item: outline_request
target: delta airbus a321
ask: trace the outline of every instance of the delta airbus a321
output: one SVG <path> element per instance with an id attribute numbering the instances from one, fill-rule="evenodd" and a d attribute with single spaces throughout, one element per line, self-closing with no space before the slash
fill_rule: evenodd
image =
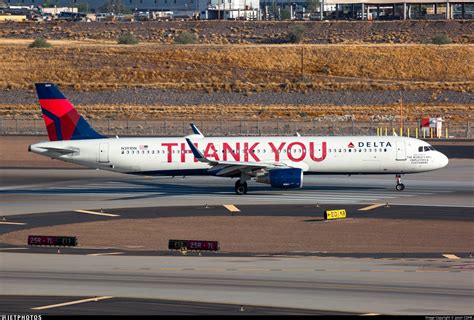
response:
<path id="1" fill-rule="evenodd" d="M 330 137 L 318 136 L 234 137 L 206 137 L 192 124 L 193 134 L 183 137 L 147 138 L 108 138 L 96 132 L 78 112 L 54 84 L 40 83 L 35 85 L 50 142 L 37 143 L 29 146 L 29 151 L 52 158 L 93 168 L 136 175 L 157 176 L 176 176 L 209 175 L 221 177 L 238 178 L 235 184 L 235 192 L 240 195 L 248 193 L 247 181 L 252 180 L 270 185 L 275 188 L 302 188 L 304 174 L 393 174 L 396 178 L 396 190 L 400 191 L 404 190 L 400 175 L 431 171 L 445 167 L 448 163 L 448 158 L 425 142 L 414 138 L 393 136 L 348 136 Z"/>

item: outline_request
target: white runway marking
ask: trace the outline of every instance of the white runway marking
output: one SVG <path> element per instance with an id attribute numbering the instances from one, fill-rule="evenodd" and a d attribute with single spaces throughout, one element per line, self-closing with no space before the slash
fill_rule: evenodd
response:
<path id="1" fill-rule="evenodd" d="M 12 222 L 0 221 L 0 224 L 11 225 L 26 225 L 26 223 Z"/>
<path id="2" fill-rule="evenodd" d="M 120 215 L 114 214 L 99 212 L 84 210 L 73 210 L 76 212 L 90 214 L 104 216 L 118 217 Z"/>
<path id="3" fill-rule="evenodd" d="M 43 310 L 47 309 L 60 307 L 77 304 L 88 302 L 95 302 L 101 300 L 113 298 L 112 296 L 100 296 L 102 297 L 98 297 L 80 300 L 51 305 L 44 306 L 32 308 L 30 309 L 35 310 Z"/>
<path id="4" fill-rule="evenodd" d="M 119 255 L 124 253 L 122 252 L 110 252 L 106 253 L 101 253 L 89 254 L 86 255 L 90 256 L 98 256 L 113 255 Z"/>

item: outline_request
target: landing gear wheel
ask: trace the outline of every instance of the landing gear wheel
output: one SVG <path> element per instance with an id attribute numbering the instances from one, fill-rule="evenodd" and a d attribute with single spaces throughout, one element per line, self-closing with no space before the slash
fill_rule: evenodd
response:
<path id="1" fill-rule="evenodd" d="M 401 181 L 401 174 L 396 174 L 396 190 L 399 191 L 403 191 L 405 188 L 404 184 Z"/>
<path id="2" fill-rule="evenodd" d="M 396 190 L 399 191 L 403 191 L 405 188 L 404 184 L 401 183 L 396 185 Z"/>
<path id="3" fill-rule="evenodd" d="M 242 195 L 247 193 L 248 189 L 247 184 L 246 182 L 242 183 L 241 184 L 241 180 L 238 180 L 235 184 L 235 191 L 237 195 Z"/>

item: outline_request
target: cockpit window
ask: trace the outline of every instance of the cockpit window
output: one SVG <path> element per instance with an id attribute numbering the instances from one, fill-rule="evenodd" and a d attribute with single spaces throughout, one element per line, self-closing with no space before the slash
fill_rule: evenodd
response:
<path id="1" fill-rule="evenodd" d="M 435 148 L 431 146 L 421 146 L 418 148 L 418 152 L 424 152 L 431 151 L 435 151 Z"/>

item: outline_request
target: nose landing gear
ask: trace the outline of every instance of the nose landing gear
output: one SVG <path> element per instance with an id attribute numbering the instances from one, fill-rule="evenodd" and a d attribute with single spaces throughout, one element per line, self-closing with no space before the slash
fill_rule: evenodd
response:
<path id="1" fill-rule="evenodd" d="M 241 195 L 246 194 L 248 190 L 247 184 L 244 180 L 243 184 L 240 179 L 236 181 L 235 186 L 235 191 L 237 195 Z"/>
<path id="2" fill-rule="evenodd" d="M 398 191 L 402 191 L 406 188 L 405 187 L 403 183 L 401 183 L 401 176 L 402 175 L 398 174 L 397 173 L 396 178 L 397 183 L 395 189 Z"/>

